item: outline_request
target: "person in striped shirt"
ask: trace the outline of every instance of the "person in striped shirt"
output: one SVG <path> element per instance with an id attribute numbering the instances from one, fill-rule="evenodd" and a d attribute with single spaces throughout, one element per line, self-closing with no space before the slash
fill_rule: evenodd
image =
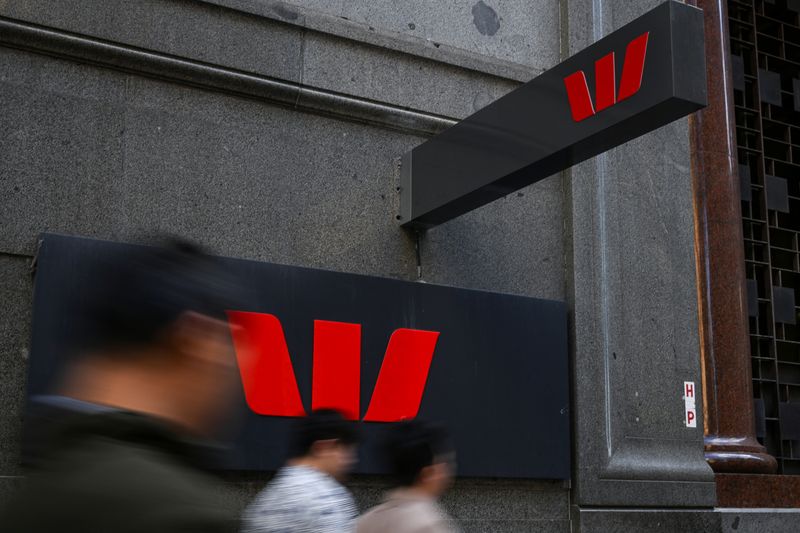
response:
<path id="1" fill-rule="evenodd" d="M 243 516 L 242 533 L 349 533 L 354 531 L 357 509 L 351 494 L 340 482 L 355 464 L 356 458 L 357 435 L 355 427 L 335 410 L 318 410 L 297 421 L 290 447 L 290 460 L 286 463 L 246 509 Z"/>

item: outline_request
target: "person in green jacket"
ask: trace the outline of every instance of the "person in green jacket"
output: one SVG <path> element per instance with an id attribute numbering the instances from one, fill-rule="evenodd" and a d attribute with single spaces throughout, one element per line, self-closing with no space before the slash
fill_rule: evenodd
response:
<path id="1" fill-rule="evenodd" d="M 238 529 L 236 511 L 224 505 L 218 482 L 203 470 L 208 464 L 208 446 L 201 444 L 214 432 L 218 422 L 227 419 L 237 383 L 236 365 L 225 310 L 232 308 L 229 295 L 237 293 L 220 262 L 188 242 L 174 241 L 164 247 L 132 247 L 110 258 L 93 275 L 94 288 L 82 296 L 75 310 L 84 342 L 79 356 L 69 360 L 52 395 L 34 398 L 26 426 L 28 435 L 35 434 L 28 451 L 35 450 L 32 472 L 0 516 L 0 530 L 7 532 L 232 532 Z"/>

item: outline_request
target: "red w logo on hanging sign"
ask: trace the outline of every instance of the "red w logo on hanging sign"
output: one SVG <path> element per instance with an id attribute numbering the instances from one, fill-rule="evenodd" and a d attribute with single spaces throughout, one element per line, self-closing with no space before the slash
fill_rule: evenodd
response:
<path id="1" fill-rule="evenodd" d="M 302 402 L 281 323 L 273 314 L 231 311 L 227 313 L 232 326 L 231 330 L 246 400 L 252 410 L 261 415 L 297 417 L 304 416 L 306 412 Z M 363 421 L 378 422 L 391 422 L 414 418 L 418 413 L 439 332 L 397 328 L 391 335 L 368 410 Z M 360 381 L 361 325 L 357 324 L 316 320 L 314 325 L 313 371 L 312 380 L 312 409 L 333 408 L 343 413 L 348 419 L 357 420 L 360 416 Z"/>
<path id="2" fill-rule="evenodd" d="M 650 32 L 646 32 L 629 43 L 626 50 L 620 83 L 619 93 L 616 89 L 616 72 L 615 53 L 611 52 L 595 62 L 595 100 L 593 104 L 584 70 L 578 71 L 566 77 L 564 81 L 571 110 L 574 121 L 580 122 L 613 105 L 630 97 L 638 92 L 641 86 L 648 40 Z"/>

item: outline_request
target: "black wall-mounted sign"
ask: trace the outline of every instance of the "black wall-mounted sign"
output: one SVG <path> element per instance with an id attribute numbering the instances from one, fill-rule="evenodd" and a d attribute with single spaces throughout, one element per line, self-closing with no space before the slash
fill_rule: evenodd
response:
<path id="1" fill-rule="evenodd" d="M 701 9 L 669 0 L 404 155 L 402 163 L 400 221 L 405 228 L 425 228 L 437 225 L 689 114 L 706 105 L 706 84 L 703 17 Z"/>
<path id="2" fill-rule="evenodd" d="M 235 470 L 274 470 L 282 463 L 291 418 L 316 407 L 338 407 L 358 423 L 365 438 L 358 472 L 379 474 L 383 469 L 373 449 L 385 425 L 395 420 L 417 416 L 447 424 L 457 444 L 459 475 L 557 479 L 570 478 L 566 305 L 562 302 L 226 258 L 226 262 L 254 299 L 247 309 L 231 310 L 230 316 L 248 333 L 251 350 L 242 350 L 243 337 L 233 334 L 243 385 L 239 406 L 244 422 L 234 443 L 235 453 L 228 467 Z M 37 257 L 28 396 L 47 394 L 79 338 L 69 306 L 93 283 L 88 273 L 102 257 L 133 245 L 45 234 Z"/>

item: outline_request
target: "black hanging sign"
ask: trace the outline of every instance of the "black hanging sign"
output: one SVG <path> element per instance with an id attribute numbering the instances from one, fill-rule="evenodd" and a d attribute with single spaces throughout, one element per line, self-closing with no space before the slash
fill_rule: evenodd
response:
<path id="1" fill-rule="evenodd" d="M 597 42 L 404 155 L 402 163 L 400 221 L 403 226 L 411 228 L 428 228 L 444 222 L 685 116 L 706 105 L 706 74 L 703 15 L 701 10 L 677 1 L 668 1 Z"/>

